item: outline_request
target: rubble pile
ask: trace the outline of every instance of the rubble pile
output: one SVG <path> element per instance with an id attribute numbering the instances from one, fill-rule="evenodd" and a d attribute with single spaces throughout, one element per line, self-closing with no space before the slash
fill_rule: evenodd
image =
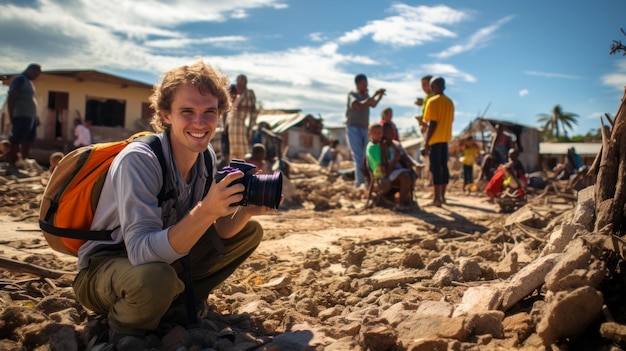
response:
<path id="1" fill-rule="evenodd" d="M 378 207 L 364 209 L 364 192 L 355 190 L 352 181 L 305 163 L 294 163 L 285 189 L 286 201 L 278 215 L 266 220 L 265 241 L 270 242 L 306 234 L 319 235 L 319 244 L 300 252 L 296 246 L 270 250 L 262 245 L 228 280 L 208 297 L 209 314 L 194 328 L 166 325 L 144 339 L 125 337 L 116 346 L 118 350 L 422 350 L 573 349 L 617 349 L 626 346 L 626 328 L 624 324 L 622 240 L 593 229 L 594 207 L 594 187 L 579 192 L 578 202 L 568 206 L 550 206 L 544 198 L 533 200 L 512 214 L 478 213 L 470 219 L 456 214 L 452 205 L 439 212 L 426 208 L 407 215 Z M 73 261 L 60 261 L 54 253 L 28 255 L 21 262 L 50 270 L 46 276 L 0 267 L 0 349 L 83 350 L 102 330 L 104 322 L 76 303 L 70 286 L 75 272 Z M 2 184 L 2 211 L 20 221 L 36 221 L 42 186 L 37 182 L 8 181 Z M 27 240 L 2 243 L 25 250 L 46 245 L 44 241 Z M 331 235 L 327 233 L 351 232 L 355 235 Z M 358 235 L 373 232 L 377 237 Z"/>

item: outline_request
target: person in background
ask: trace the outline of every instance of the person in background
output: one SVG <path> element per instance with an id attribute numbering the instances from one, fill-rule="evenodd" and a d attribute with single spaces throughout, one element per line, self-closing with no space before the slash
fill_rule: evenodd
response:
<path id="1" fill-rule="evenodd" d="M 372 123 L 369 128 L 369 140 L 366 151 L 367 164 L 374 178 L 371 181 L 377 182 L 379 191 L 387 198 L 389 202 L 395 202 L 394 198 L 395 194 L 392 190 L 394 186 L 400 188 L 400 204 L 394 204 L 394 209 L 401 211 L 406 211 L 410 209 L 410 198 L 412 181 L 408 170 L 403 168 L 398 164 L 400 155 L 393 153 L 392 149 L 386 145 L 384 138 L 384 127 L 378 123 Z"/>
<path id="2" fill-rule="evenodd" d="M 252 129 L 252 145 L 259 143 L 264 145 L 265 149 L 266 160 L 267 164 L 272 165 L 278 160 L 282 158 L 282 144 L 283 140 L 281 136 L 273 132 L 270 126 L 267 122 L 261 121 Z"/>
<path id="3" fill-rule="evenodd" d="M 393 115 L 393 111 L 391 107 L 387 107 L 382 110 L 381 115 L 381 119 L 380 123 L 384 126 L 384 125 L 388 124 L 392 127 L 393 133 L 393 140 L 399 141 L 399 134 L 396 125 L 392 121 Z"/>
<path id="4" fill-rule="evenodd" d="M 479 149 L 477 145 L 474 140 L 473 136 L 470 135 L 462 140 L 462 153 L 463 175 L 464 182 L 463 191 L 470 191 L 469 187 L 474 183 L 474 165 L 480 153 Z"/>
<path id="5" fill-rule="evenodd" d="M 513 167 L 513 162 L 509 162 L 503 166 L 504 178 L 502 186 L 502 190 L 499 197 L 518 197 L 523 196 L 524 192 L 522 185 L 522 183 L 518 177 Z"/>
<path id="6" fill-rule="evenodd" d="M 339 144 L 339 140 L 331 139 L 329 144 L 324 146 L 321 151 L 320 155 L 318 159 L 318 163 L 321 167 L 326 168 L 330 171 L 337 171 L 339 168 L 340 156 L 338 148 Z"/>
<path id="7" fill-rule="evenodd" d="M 228 165 L 230 162 L 230 147 L 228 131 L 228 122 L 227 124 L 228 113 L 224 113 L 220 120 L 221 127 L 222 131 L 220 137 L 220 149 L 222 157 L 222 162 L 219 168 Z M 232 84 L 229 86 L 229 90 L 231 101 L 235 101 L 237 94 L 236 84 Z"/>
<path id="8" fill-rule="evenodd" d="M 16 170 L 16 164 L 19 152 L 24 160 L 30 157 L 30 144 L 36 139 L 36 129 L 39 124 L 38 107 L 35 89 L 33 81 L 38 78 L 41 73 L 41 65 L 32 63 L 28 66 L 24 72 L 13 79 L 9 87 L 7 101 L 8 113 L 12 126 L 9 140 L 11 144 L 8 160 L 10 170 Z"/>
<path id="9" fill-rule="evenodd" d="M 452 126 L 454 118 L 454 105 L 451 99 L 444 94 L 445 86 L 445 80 L 441 77 L 432 77 L 430 87 L 433 96 L 429 98 L 424 110 L 425 111 L 424 120 L 428 125 L 425 141 L 424 152 L 429 158 L 434 191 L 434 197 L 432 205 L 439 207 L 446 203 L 446 188 L 450 178 L 448 166 L 449 153 L 448 152 L 448 144 L 452 138 Z"/>
<path id="10" fill-rule="evenodd" d="M 562 167 L 562 170 L 558 173 L 557 178 L 559 180 L 565 180 L 570 179 L 571 176 L 577 173 L 580 168 L 584 165 L 580 156 L 576 151 L 574 147 L 572 147 L 567 150 L 567 154 L 565 158 L 565 161 Z"/>
<path id="11" fill-rule="evenodd" d="M 381 149 L 381 145 L 383 138 L 383 126 L 377 123 L 372 123 L 368 129 L 368 137 L 369 139 L 366 150 L 366 157 L 369 167 L 373 174 L 375 180 L 380 180 L 384 178 L 386 174 L 385 166 L 383 163 L 383 159 Z M 386 185 L 381 185 L 381 190 L 385 192 L 391 189 L 390 184 Z"/>
<path id="12" fill-rule="evenodd" d="M 428 101 L 432 95 L 430 87 L 430 82 L 432 78 L 432 75 L 425 75 L 420 79 L 422 89 L 425 94 L 424 98 L 420 98 L 416 99 L 415 104 L 420 107 L 421 111 L 420 115 L 416 116 L 422 135 L 426 135 L 427 128 L 428 126 L 426 122 L 424 122 L 423 117 L 425 114 L 425 108 Z"/>
<path id="13" fill-rule="evenodd" d="M 368 130 L 370 122 L 369 120 L 370 108 L 375 108 L 385 94 L 385 89 L 378 89 L 371 98 L 368 92 L 368 81 L 366 75 L 362 74 L 357 74 L 354 80 L 357 89 L 348 93 L 347 99 L 346 122 L 346 135 L 348 143 L 353 159 L 355 170 L 355 187 L 359 188 L 366 183 L 361 166 L 365 156 L 365 151 L 369 141 Z"/>
<path id="14" fill-rule="evenodd" d="M 77 117 L 74 121 L 74 131 L 75 139 L 73 143 L 74 147 L 77 148 L 84 146 L 91 145 L 92 141 L 90 129 L 84 124 L 81 118 Z"/>
<path id="15" fill-rule="evenodd" d="M 519 153 L 517 149 L 511 148 L 508 153 L 509 161 L 506 163 L 499 166 L 493 176 L 489 181 L 485 189 L 485 191 L 492 202 L 495 197 L 500 195 L 505 187 L 503 182 L 507 179 L 506 170 L 515 178 L 516 194 L 520 196 L 524 195 L 524 190 L 529 182 L 523 165 L 519 159 Z"/>
<path id="16" fill-rule="evenodd" d="M 496 131 L 491 141 L 491 153 L 495 158 L 498 165 L 503 164 L 509 161 L 508 157 L 508 153 L 510 149 L 514 147 L 513 139 L 506 133 L 502 124 L 495 124 Z"/>
<path id="17" fill-rule="evenodd" d="M 49 160 L 49 166 L 48 170 L 41 175 L 41 181 L 42 185 L 47 185 L 50 178 L 50 177 L 60 161 L 64 157 L 64 153 L 62 152 L 55 152 L 50 155 Z"/>
<path id="18" fill-rule="evenodd" d="M 244 185 L 239 182 L 245 175 L 240 171 L 227 172 L 221 181 L 216 182 L 216 156 L 210 144 L 220 117 L 231 108 L 227 77 L 201 60 L 166 72 L 150 97 L 151 107 L 154 111 L 151 124 L 160 140 L 167 170 L 163 170 L 156 155 L 146 143 L 130 142 L 114 159 L 107 174 L 90 230 L 112 230 L 110 241 L 88 241 L 79 248 L 77 266 L 79 270 L 73 284 L 76 299 L 85 307 L 108 318 L 109 343 L 113 345 L 126 336 L 142 338 L 163 323 L 186 325 L 207 314 L 207 297 L 212 290 L 230 276 L 257 248 L 263 236 L 263 228 L 251 217 L 275 212 L 276 208 L 255 205 L 233 206 L 243 200 Z M 171 184 L 175 190 L 173 196 L 161 202 L 159 195 L 164 184 Z M 205 152 L 209 153 L 213 163 L 207 170 Z M 184 307 L 194 303 L 195 309 Z"/>
<path id="19" fill-rule="evenodd" d="M 418 163 L 410 157 L 399 141 L 393 140 L 393 134 L 394 130 L 390 124 L 385 124 L 383 127 L 383 138 L 381 144 L 381 154 L 386 165 L 386 176 L 391 180 L 392 184 L 399 188 L 399 204 L 397 204 L 396 209 L 402 211 L 410 210 L 414 203 L 412 198 L 415 182 L 417 175 L 415 169 Z"/>
<path id="20" fill-rule="evenodd" d="M 498 167 L 498 165 L 494 155 L 488 152 L 486 152 L 481 155 L 480 170 L 478 178 L 479 181 L 489 181 L 494 175 Z"/>
<path id="21" fill-rule="evenodd" d="M 251 149 L 251 130 L 256 124 L 257 111 L 256 106 L 256 97 L 253 89 L 248 89 L 247 85 L 248 81 L 246 76 L 242 74 L 236 78 L 236 87 L 237 95 L 233 103 L 233 109 L 230 113 L 227 122 L 228 126 L 228 130 L 230 158 L 243 160 L 245 156 Z"/>
<path id="22" fill-rule="evenodd" d="M 246 155 L 245 161 L 256 166 L 255 173 L 260 174 L 267 174 L 271 172 L 267 169 L 266 156 L 266 150 L 264 145 L 260 143 L 257 143 L 253 145 L 251 153 Z"/>
<path id="23" fill-rule="evenodd" d="M 65 156 L 63 152 L 53 152 L 49 158 L 49 162 L 50 166 L 49 167 L 49 171 L 52 173 L 55 169 L 58 164 L 64 156 Z"/>

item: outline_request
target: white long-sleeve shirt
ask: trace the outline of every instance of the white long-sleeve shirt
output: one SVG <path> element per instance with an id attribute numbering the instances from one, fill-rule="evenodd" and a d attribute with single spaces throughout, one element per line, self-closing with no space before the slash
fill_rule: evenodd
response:
<path id="1" fill-rule="evenodd" d="M 139 142 L 132 142 L 115 158 L 108 172 L 91 226 L 92 230 L 112 229 L 112 241 L 89 241 L 82 245 L 78 253 L 78 269 L 87 268 L 90 258 L 108 247 L 124 242 L 130 262 L 135 265 L 151 262 L 162 262 L 171 263 L 185 255 L 179 254 L 171 247 L 168 238 L 168 227 L 163 228 L 163 210 L 168 211 L 165 217 L 174 217 L 174 222 L 178 222 L 176 210 L 159 207 L 158 195 L 163 183 L 161 166 L 156 156 L 147 144 Z M 173 179 L 176 185 L 177 201 L 183 214 L 188 212 L 192 206 L 202 199 L 206 180 L 208 175 L 202 154 L 200 154 L 192 170 L 191 185 L 185 182 L 170 153 L 169 137 L 162 135 L 161 141 L 165 162 L 169 166 L 166 174 Z M 215 153 L 209 144 L 209 149 L 213 158 L 213 174 L 215 174 Z"/>

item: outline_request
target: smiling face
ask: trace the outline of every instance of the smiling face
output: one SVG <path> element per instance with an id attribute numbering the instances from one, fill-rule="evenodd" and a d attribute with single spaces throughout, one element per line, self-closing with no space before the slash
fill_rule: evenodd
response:
<path id="1" fill-rule="evenodd" d="M 179 87 L 174 96 L 170 111 L 161 111 L 164 122 L 170 125 L 170 136 L 172 147 L 172 151 L 177 162 L 180 167 L 187 164 L 191 165 L 196 159 L 198 154 L 207 149 L 209 143 L 215 132 L 219 116 L 218 103 L 218 98 L 209 92 L 202 93 L 195 87 L 189 83 L 185 83 Z"/>

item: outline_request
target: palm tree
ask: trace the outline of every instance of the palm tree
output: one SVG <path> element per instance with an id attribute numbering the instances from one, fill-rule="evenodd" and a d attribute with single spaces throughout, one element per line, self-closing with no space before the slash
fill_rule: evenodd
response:
<path id="1" fill-rule="evenodd" d="M 573 125 L 577 125 L 577 121 L 578 115 L 573 113 L 567 112 L 563 112 L 561 106 L 557 104 L 553 109 L 551 114 L 538 114 L 538 122 L 542 124 L 543 128 L 558 139 L 560 135 L 560 125 L 567 136 L 567 129 L 573 130 Z"/>

